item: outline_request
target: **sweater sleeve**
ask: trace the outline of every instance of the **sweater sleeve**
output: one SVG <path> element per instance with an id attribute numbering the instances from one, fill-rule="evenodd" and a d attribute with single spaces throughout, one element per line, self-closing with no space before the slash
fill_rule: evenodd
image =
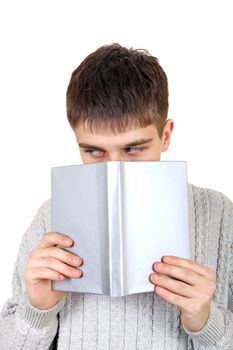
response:
<path id="1" fill-rule="evenodd" d="M 210 315 L 208 320 L 206 324 L 200 331 L 196 332 L 191 332 L 187 330 L 183 325 L 183 327 L 187 334 L 191 336 L 195 344 L 203 346 L 203 349 L 216 350 L 233 350 L 233 315 L 232 311 L 219 308 L 213 301 L 211 305 Z"/>
<path id="2" fill-rule="evenodd" d="M 45 232 L 44 214 L 43 213 L 47 203 L 41 206 L 28 229 L 24 235 L 21 244 L 14 270 L 12 284 L 13 294 L 12 298 L 7 301 L 3 307 L 0 314 L 0 349 L 3 350 L 15 349 L 30 350 L 45 350 L 49 349 L 56 334 L 58 325 L 57 314 L 61 309 L 65 302 L 64 298 L 52 308 L 48 310 L 39 310 L 33 307 L 30 303 L 27 296 L 24 279 L 24 272 L 30 250 L 34 248 L 39 242 Z"/>
<path id="3" fill-rule="evenodd" d="M 182 326 L 187 334 L 191 336 L 195 345 L 199 348 L 198 345 L 201 345 L 200 349 L 217 350 L 233 350 L 233 204 L 228 198 L 224 196 L 228 203 L 230 208 L 228 213 L 229 215 L 230 224 L 229 228 L 230 234 L 229 233 L 230 241 L 230 249 L 231 255 L 229 260 L 230 262 L 230 269 L 228 291 L 228 303 L 227 308 L 219 307 L 213 300 L 211 304 L 210 314 L 209 318 L 206 324 L 200 331 L 196 332 L 191 332 L 187 330 L 184 326 Z"/>

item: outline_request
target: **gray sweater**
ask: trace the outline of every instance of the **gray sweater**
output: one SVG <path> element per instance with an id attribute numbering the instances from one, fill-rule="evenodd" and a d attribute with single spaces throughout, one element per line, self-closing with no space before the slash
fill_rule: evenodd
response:
<path id="1" fill-rule="evenodd" d="M 218 192 L 189 185 L 189 200 L 191 247 L 191 255 L 192 259 L 210 267 L 217 272 L 217 287 L 211 307 L 211 313 L 206 325 L 199 331 L 194 333 L 188 332 L 180 323 L 180 313 L 176 307 L 164 301 L 155 293 L 146 293 L 115 298 L 86 294 L 67 293 L 66 297 L 51 309 L 42 311 L 36 309 L 31 306 L 25 292 L 24 271 L 29 252 L 36 247 L 44 234 L 51 230 L 50 201 L 45 202 L 38 211 L 31 225 L 23 237 L 14 272 L 13 281 L 13 297 L 7 301 L 1 312 L 0 319 L 0 350 L 12 349 L 35 350 L 55 349 L 96 350 L 145 350 L 154 349 L 158 350 L 201 349 L 233 349 L 233 204 L 228 198 Z"/>

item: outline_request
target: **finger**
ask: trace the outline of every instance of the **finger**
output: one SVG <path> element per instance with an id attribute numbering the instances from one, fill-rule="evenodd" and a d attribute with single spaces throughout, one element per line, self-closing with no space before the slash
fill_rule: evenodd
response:
<path id="1" fill-rule="evenodd" d="M 199 294 L 196 289 L 188 284 L 169 277 L 161 274 L 153 273 L 150 277 L 151 282 L 155 284 L 157 286 L 159 286 L 179 295 L 189 298 L 194 298 L 198 296 Z"/>
<path id="2" fill-rule="evenodd" d="M 209 276 L 207 277 L 214 280 L 216 275 L 214 271 L 208 267 L 201 264 L 197 262 L 190 259 L 187 259 L 174 256 L 164 256 L 162 259 L 162 261 L 168 264 L 174 265 L 179 267 L 183 267 L 187 269 L 189 269 L 196 272 L 197 273 L 204 276 Z"/>
<path id="3" fill-rule="evenodd" d="M 194 286 L 195 285 L 200 285 L 204 283 L 206 279 L 201 275 L 193 271 L 183 267 L 179 267 L 172 265 L 171 265 L 164 263 L 156 263 L 154 267 L 154 271 L 158 273 L 166 275 Z"/>
<path id="4" fill-rule="evenodd" d="M 155 289 L 156 293 L 160 296 L 165 300 L 181 309 L 186 310 L 190 310 L 191 307 L 189 306 L 193 303 L 193 299 L 191 297 L 190 299 L 172 292 L 162 287 L 158 286 L 156 286 Z"/>
<path id="5" fill-rule="evenodd" d="M 83 263 L 83 259 L 80 257 L 72 253 L 58 247 L 49 247 L 47 248 L 38 248 L 31 252 L 30 256 L 32 259 L 45 258 L 53 257 L 63 262 L 72 266 L 81 266 Z"/>
<path id="6" fill-rule="evenodd" d="M 76 267 L 73 267 L 63 263 L 60 261 L 54 258 L 48 257 L 50 258 L 46 258 L 34 259 L 29 268 L 30 269 L 34 270 L 40 268 L 48 268 L 60 273 L 61 274 L 67 277 L 75 278 L 79 277 L 78 278 L 82 276 L 82 271 Z"/>
<path id="7" fill-rule="evenodd" d="M 26 271 L 25 276 L 25 280 L 31 281 L 36 280 L 52 280 L 50 281 L 64 280 L 65 276 L 62 275 L 58 272 L 52 269 L 48 268 L 39 268 L 41 267 L 32 269 Z"/>
<path id="8" fill-rule="evenodd" d="M 54 232 L 49 232 L 47 233 L 46 233 L 41 242 L 38 246 L 38 248 L 45 248 L 54 246 L 58 245 L 62 247 L 68 247 L 72 246 L 73 242 L 73 240 L 66 235 Z"/>

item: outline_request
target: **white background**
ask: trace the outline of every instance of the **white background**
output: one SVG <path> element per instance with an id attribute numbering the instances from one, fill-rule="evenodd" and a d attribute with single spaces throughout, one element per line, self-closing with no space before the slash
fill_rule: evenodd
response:
<path id="1" fill-rule="evenodd" d="M 128 47 L 149 49 L 150 53 L 157 57 L 168 75 L 170 95 L 170 104 L 169 117 L 174 119 L 175 127 L 170 149 L 163 155 L 162 160 L 186 160 L 188 164 L 188 172 L 189 182 L 199 186 L 212 188 L 222 192 L 233 200 L 232 136 L 233 118 L 232 95 L 233 67 L 232 39 L 233 27 L 231 1 L 196 0 L 146 1 L 62 1 L 56 0 L 24 1 L 0 1 L 0 159 L 1 163 L 0 196 L 1 221 L 0 268 L 1 277 L 0 298 L 0 307 L 11 294 L 11 281 L 13 268 L 22 235 L 32 220 L 38 208 L 50 195 L 50 168 L 57 165 L 74 164 L 80 162 L 76 141 L 66 119 L 65 104 L 65 93 L 71 73 L 86 56 L 101 45 L 117 42 Z"/>

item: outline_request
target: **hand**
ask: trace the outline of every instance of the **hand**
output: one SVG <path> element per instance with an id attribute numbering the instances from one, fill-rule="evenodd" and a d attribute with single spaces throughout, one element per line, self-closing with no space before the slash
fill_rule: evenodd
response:
<path id="1" fill-rule="evenodd" d="M 155 284 L 155 292 L 165 300 L 177 306 L 181 311 L 181 321 L 188 331 L 195 332 L 204 327 L 209 317 L 211 301 L 213 297 L 216 287 L 216 275 L 214 271 L 194 261 L 173 256 L 164 256 L 161 262 L 157 262 L 153 264 L 153 269 L 155 272 L 150 275 L 150 281 Z"/>
<path id="2" fill-rule="evenodd" d="M 82 271 L 76 268 L 82 265 L 82 259 L 74 254 L 66 251 L 60 248 L 67 248 L 72 246 L 73 242 L 68 236 L 49 231 L 43 238 L 43 239 L 36 249 L 32 251 L 29 257 L 25 271 L 25 280 L 27 292 L 31 305 L 38 309 L 43 310 L 50 309 L 65 296 L 65 292 L 59 291 L 53 291 L 51 287 L 51 281 L 57 281 L 62 280 L 66 277 L 78 278 L 82 276 Z"/>

